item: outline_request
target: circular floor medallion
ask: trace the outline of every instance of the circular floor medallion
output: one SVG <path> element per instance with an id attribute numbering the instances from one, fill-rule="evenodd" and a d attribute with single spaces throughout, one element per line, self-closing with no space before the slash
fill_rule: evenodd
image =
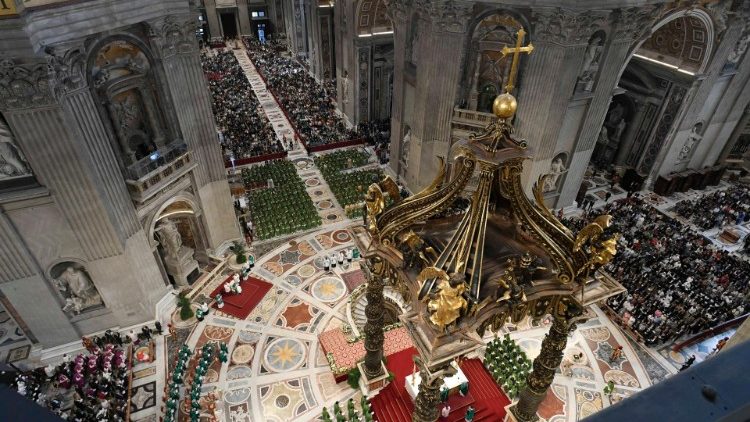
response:
<path id="1" fill-rule="evenodd" d="M 280 338 L 271 342 L 266 349 L 264 359 L 266 366 L 270 369 L 277 372 L 284 372 L 296 369 L 303 364 L 305 356 L 305 347 L 299 340 L 292 338 Z"/>
<path id="2" fill-rule="evenodd" d="M 303 265 L 298 269 L 297 274 L 303 279 L 310 277 L 315 274 L 316 270 L 313 266 L 309 264 L 304 264 L 306 265 Z"/>
<path id="3" fill-rule="evenodd" d="M 342 298 L 346 293 L 346 287 L 344 283 L 341 279 L 334 277 L 323 277 L 314 283 L 311 290 L 314 297 L 323 302 L 335 302 Z"/>
<path id="4" fill-rule="evenodd" d="M 236 346 L 232 352 L 232 362 L 236 364 L 244 364 L 249 363 L 252 359 L 254 354 L 254 350 L 252 346 L 247 344 Z"/>
<path id="5" fill-rule="evenodd" d="M 317 178 L 310 178 L 305 181 L 305 185 L 308 187 L 312 187 L 317 186 L 321 183 L 320 182 Z"/>
<path id="6" fill-rule="evenodd" d="M 281 396 L 276 397 L 275 402 L 276 406 L 280 408 L 284 408 L 288 406 L 290 402 L 290 400 L 288 396 L 284 395 L 279 395 Z"/>
<path id="7" fill-rule="evenodd" d="M 322 210 L 323 209 L 328 209 L 332 207 L 334 205 L 330 202 L 332 201 L 324 200 L 317 203 L 317 207 Z"/>
<path id="8" fill-rule="evenodd" d="M 348 241 L 352 238 L 346 230 L 336 230 L 332 235 L 333 238 L 336 242 L 343 243 Z"/>

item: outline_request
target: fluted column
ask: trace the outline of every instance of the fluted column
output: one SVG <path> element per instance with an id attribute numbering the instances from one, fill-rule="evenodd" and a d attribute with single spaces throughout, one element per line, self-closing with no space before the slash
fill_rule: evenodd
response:
<path id="1" fill-rule="evenodd" d="M 368 277 L 366 296 L 368 302 L 364 312 L 367 318 L 363 331 L 365 335 L 364 344 L 366 352 L 364 364 L 365 375 L 370 379 L 383 375 L 382 370 L 382 365 L 384 338 L 383 327 L 384 329 L 384 299 L 383 292 L 384 284 L 382 271 L 369 268 L 365 271 Z M 379 258 L 371 258 L 378 261 L 373 267 L 383 267 Z"/>

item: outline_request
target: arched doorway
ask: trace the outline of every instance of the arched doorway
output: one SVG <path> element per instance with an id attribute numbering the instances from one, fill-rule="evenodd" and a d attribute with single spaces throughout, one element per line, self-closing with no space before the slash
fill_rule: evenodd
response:
<path id="1" fill-rule="evenodd" d="M 209 264 L 209 258 L 207 252 L 207 242 L 200 209 L 192 198 L 187 196 L 178 196 L 168 201 L 156 212 L 150 227 L 150 239 L 152 243 L 154 255 L 161 264 L 164 277 L 177 286 L 182 286 L 191 284 L 199 278 L 201 273 Z"/>
<path id="2" fill-rule="evenodd" d="M 704 69 L 710 58 L 714 40 L 712 20 L 704 10 L 675 11 L 657 24 L 649 37 L 636 45 L 622 70 L 619 82 L 600 131 L 591 163 L 595 167 L 604 170 L 634 170 L 643 178 L 647 178 L 657 164 L 659 153 L 663 149 L 675 123 L 681 121 L 685 100 L 689 97 L 697 77 Z"/>

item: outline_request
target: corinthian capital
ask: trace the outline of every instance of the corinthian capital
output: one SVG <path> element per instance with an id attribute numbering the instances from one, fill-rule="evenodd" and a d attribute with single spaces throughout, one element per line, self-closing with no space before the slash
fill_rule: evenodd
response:
<path id="1" fill-rule="evenodd" d="M 386 12 L 390 19 L 395 23 L 400 23 L 402 24 L 407 22 L 410 14 L 413 7 L 413 0 L 384 0 L 387 9 Z"/>
<path id="2" fill-rule="evenodd" d="M 188 15 L 174 16 L 170 15 L 149 22 L 150 29 L 149 36 L 153 45 L 163 59 L 177 54 L 183 54 L 192 52 L 196 50 L 196 42 L 195 31 L 197 27 L 197 21 L 195 15 L 189 14 Z"/>
<path id="3" fill-rule="evenodd" d="M 660 16 L 659 7 L 650 4 L 650 6 L 625 8 L 619 9 L 615 11 L 613 21 L 617 23 L 614 32 L 613 39 L 622 40 L 629 42 L 640 39 L 648 35 Z"/>
<path id="4" fill-rule="evenodd" d="M 441 32 L 460 33 L 466 32 L 468 23 L 471 18 L 474 4 L 463 0 L 415 0 L 416 7 L 424 18 L 431 21 L 437 30 Z"/>
<path id="5" fill-rule="evenodd" d="M 67 46 L 45 47 L 44 51 L 46 55 L 51 78 L 52 85 L 54 92 L 58 97 L 64 94 L 87 86 L 86 67 L 86 55 L 85 50 L 82 45 L 77 44 L 73 46 Z"/>
<path id="6" fill-rule="evenodd" d="M 17 64 L 11 59 L 5 59 L 0 62 L 0 110 L 10 110 L 31 108 L 50 105 L 56 103 L 52 94 L 49 79 L 49 72 L 47 64 L 41 63 Z"/>
<path id="7" fill-rule="evenodd" d="M 607 26 L 609 11 L 577 11 L 559 8 L 554 9 L 533 9 L 532 18 L 534 25 L 532 36 L 532 41 L 543 41 L 566 45 L 574 45 L 587 43 L 592 34 L 596 31 Z"/>

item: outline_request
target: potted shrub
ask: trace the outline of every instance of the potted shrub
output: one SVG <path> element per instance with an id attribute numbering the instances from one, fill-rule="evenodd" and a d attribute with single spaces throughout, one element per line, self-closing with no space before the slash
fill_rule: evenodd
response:
<path id="1" fill-rule="evenodd" d="M 228 262 L 228 266 L 234 270 L 239 271 L 247 260 L 247 258 L 244 244 L 238 241 L 234 241 L 232 245 L 229 249 L 235 256 Z"/>
<path id="2" fill-rule="evenodd" d="M 180 310 L 180 318 L 184 321 L 188 320 L 194 316 L 194 313 L 191 307 L 190 300 L 186 297 L 184 292 L 180 292 L 177 299 L 177 303 Z"/>

